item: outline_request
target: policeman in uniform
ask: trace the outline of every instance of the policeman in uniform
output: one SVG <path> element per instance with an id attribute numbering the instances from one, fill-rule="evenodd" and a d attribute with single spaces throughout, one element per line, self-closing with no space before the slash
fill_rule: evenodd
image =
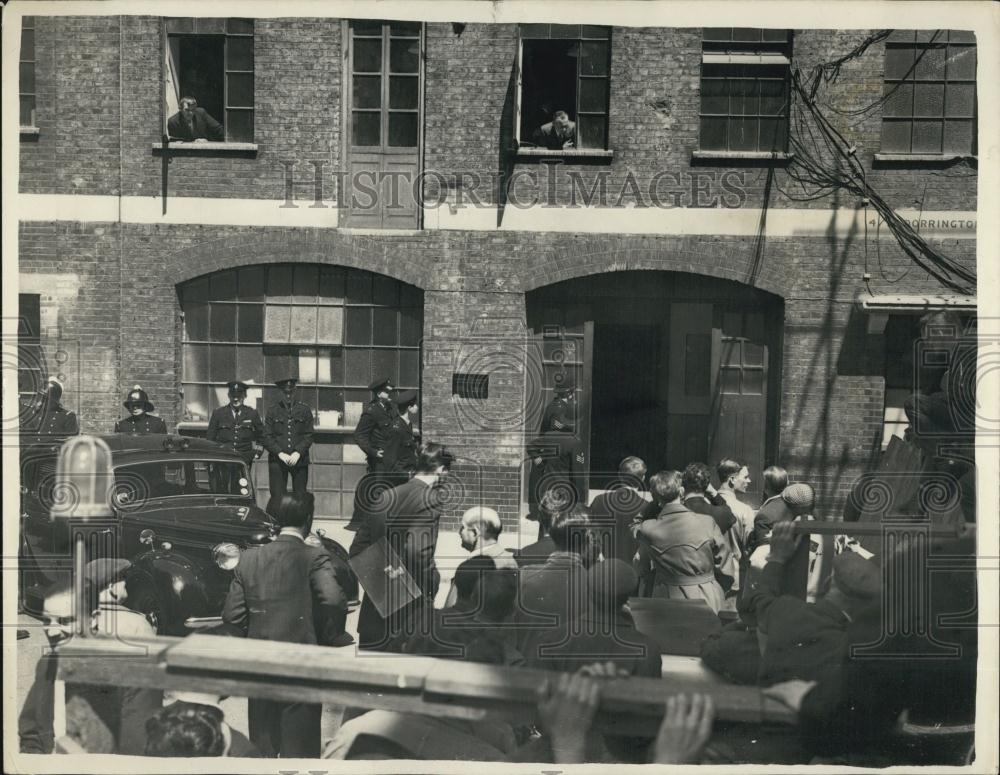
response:
<path id="1" fill-rule="evenodd" d="M 313 441 L 314 418 L 309 406 L 294 399 L 298 377 L 289 374 L 274 381 L 283 393 L 283 398 L 268 410 L 263 430 L 264 447 L 269 451 L 269 480 L 271 497 L 279 496 L 287 491 L 288 477 L 291 476 L 293 492 L 305 496 L 308 477 L 309 451 Z"/>
<path id="2" fill-rule="evenodd" d="M 21 409 L 21 417 L 22 447 L 45 444 L 61 444 L 67 437 L 79 434 L 79 423 L 76 415 L 64 407 L 60 402 L 63 391 L 61 383 L 50 376 L 45 389 L 39 391 L 37 400 L 23 403 Z"/>
<path id="3" fill-rule="evenodd" d="M 393 474 L 397 469 L 397 460 L 399 456 L 399 444 L 405 429 L 395 402 L 390 400 L 390 395 L 393 390 L 390 378 L 382 377 L 373 381 L 369 386 L 375 397 L 365 408 L 357 426 L 354 436 L 355 442 L 367 456 L 368 472 L 386 475 L 391 479 Z"/>
<path id="4" fill-rule="evenodd" d="M 139 385 L 135 385 L 127 395 L 123 405 L 130 412 L 130 416 L 116 422 L 114 428 L 114 433 L 121 433 L 141 435 L 152 434 L 164 434 L 168 432 L 165 422 L 160 418 L 148 413 L 153 411 L 154 405 L 149 401 L 148 394 Z"/>
<path id="5" fill-rule="evenodd" d="M 401 421 L 398 433 L 398 454 L 395 464 L 395 470 L 403 481 L 416 468 L 417 456 L 421 437 L 420 430 L 416 425 L 416 421 L 419 410 L 418 392 L 414 390 L 406 390 L 397 395 L 396 402 Z"/>
<path id="6" fill-rule="evenodd" d="M 237 453 L 250 469 L 254 460 L 262 454 L 262 448 L 258 447 L 262 440 L 264 429 L 260 416 L 254 408 L 245 405 L 248 386 L 239 380 L 227 383 L 230 403 L 215 410 L 211 416 L 206 434 L 206 439 L 223 445 Z M 238 492 L 238 489 L 227 488 L 229 492 Z"/>
<path id="7" fill-rule="evenodd" d="M 544 411 L 540 432 L 544 434 L 554 431 L 560 431 L 571 432 L 575 430 L 575 415 L 574 410 L 575 384 L 571 374 L 563 372 L 557 375 L 554 387 L 554 397 Z"/>

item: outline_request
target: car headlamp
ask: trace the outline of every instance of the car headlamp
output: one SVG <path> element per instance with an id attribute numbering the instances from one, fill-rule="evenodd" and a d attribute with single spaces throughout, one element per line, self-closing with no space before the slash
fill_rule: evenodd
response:
<path id="1" fill-rule="evenodd" d="M 238 565 L 241 554 L 241 550 L 236 544 L 225 542 L 215 546 L 212 551 L 213 559 L 218 567 L 224 570 L 232 570 Z"/>

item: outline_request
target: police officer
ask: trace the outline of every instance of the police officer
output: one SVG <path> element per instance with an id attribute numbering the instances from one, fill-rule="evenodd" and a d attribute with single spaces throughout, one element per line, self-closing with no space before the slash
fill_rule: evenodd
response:
<path id="1" fill-rule="evenodd" d="M 260 416 L 254 408 L 245 405 L 248 388 L 246 384 L 240 381 L 232 381 L 227 384 L 230 403 L 215 410 L 211 416 L 206 434 L 206 439 L 226 446 L 238 454 L 249 468 L 262 451 L 256 446 L 262 441 L 264 429 Z"/>
<path id="2" fill-rule="evenodd" d="M 397 459 L 399 455 L 399 443 L 404 429 L 397 406 L 389 397 L 393 389 L 390 378 L 382 377 L 373 381 L 369 386 L 374 395 L 373 399 L 365 408 L 360 419 L 354 435 L 355 442 L 367 455 L 368 473 L 391 474 L 396 471 Z"/>
<path id="3" fill-rule="evenodd" d="M 149 401 L 148 395 L 137 383 L 127 395 L 123 405 L 129 411 L 130 416 L 116 422 L 114 428 L 114 432 L 140 435 L 151 434 L 167 434 L 167 428 L 165 422 L 159 417 L 149 414 L 154 409 L 154 405 Z"/>
<path id="4" fill-rule="evenodd" d="M 310 408 L 305 404 L 294 399 L 298 378 L 289 374 L 274 381 L 283 393 L 282 399 L 268 410 L 263 432 L 264 445 L 269 453 L 269 480 L 271 497 L 279 496 L 287 491 L 288 477 L 292 478 L 292 488 L 296 494 L 305 495 L 308 477 L 309 451 L 313 441 L 314 418 Z"/>
<path id="5" fill-rule="evenodd" d="M 554 431 L 560 431 L 571 432 L 575 430 L 575 414 L 574 410 L 575 384 L 572 374 L 564 372 L 556 375 L 556 381 L 554 387 L 554 397 L 544 411 L 540 432 L 544 434 Z"/>
<path id="6" fill-rule="evenodd" d="M 45 388 L 39 391 L 37 400 L 24 402 L 21 408 L 21 416 L 22 446 L 29 446 L 37 444 L 59 444 L 68 437 L 79 434 L 79 423 L 76 415 L 64 407 L 60 402 L 63 391 L 61 383 L 54 378 L 49 377 Z"/>
<path id="7" fill-rule="evenodd" d="M 416 423 L 417 416 L 419 412 L 419 404 L 417 390 L 406 390 L 398 394 L 395 402 L 397 406 L 401 422 L 397 432 L 398 440 L 398 453 L 394 468 L 400 477 L 407 476 L 415 469 L 421 435 Z"/>

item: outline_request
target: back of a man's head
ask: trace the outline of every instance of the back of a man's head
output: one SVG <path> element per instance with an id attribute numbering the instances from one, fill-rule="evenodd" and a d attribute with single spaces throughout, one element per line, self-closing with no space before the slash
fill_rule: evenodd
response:
<path id="1" fill-rule="evenodd" d="M 147 735 L 145 751 L 146 756 L 169 757 L 221 756 L 225 753 L 226 745 L 222 725 L 224 716 L 220 709 L 213 706 L 176 702 L 159 711 L 146 722 Z"/>
<path id="2" fill-rule="evenodd" d="M 682 483 L 685 493 L 704 493 L 707 489 L 711 482 L 711 474 L 710 470 L 706 464 L 699 462 L 688 464 L 682 475 Z"/>
<path id="3" fill-rule="evenodd" d="M 583 555 L 587 553 L 588 548 L 590 521 L 589 511 L 585 506 L 575 505 L 570 508 L 556 513 L 553 518 L 549 534 L 558 551 L 572 552 Z"/>
<path id="4" fill-rule="evenodd" d="M 467 559 L 458 566 L 454 573 L 453 580 L 457 595 L 457 605 L 462 608 L 475 607 L 476 601 L 475 593 L 481 576 L 485 573 L 497 569 L 494 560 L 490 557 L 482 555 L 476 555 Z"/>
<path id="5" fill-rule="evenodd" d="M 788 475 L 786 469 L 780 466 L 772 465 L 764 469 L 763 474 L 763 487 L 765 495 L 769 497 L 780 494 L 788 485 Z"/>
<path id="6" fill-rule="evenodd" d="M 647 467 L 645 463 L 641 458 L 634 456 L 630 456 L 623 459 L 619 466 L 619 476 L 623 484 L 640 490 L 643 486 L 647 472 Z"/>
<path id="7" fill-rule="evenodd" d="M 477 506 L 469 509 L 463 514 L 462 519 L 463 524 L 471 528 L 475 528 L 484 538 L 496 540 L 502 531 L 502 522 L 496 511 L 490 508 Z"/>
<path id="8" fill-rule="evenodd" d="M 617 559 L 608 559 L 604 561 L 596 563 L 588 569 L 588 585 L 595 610 L 600 613 L 609 614 L 619 611 L 637 590 L 638 578 L 635 572 L 629 564 Z"/>
<path id="9" fill-rule="evenodd" d="M 730 478 L 736 476 L 743 469 L 744 465 L 734 459 L 728 458 L 722 458 L 716 466 L 716 473 L 721 485 L 725 485 Z"/>
<path id="10" fill-rule="evenodd" d="M 431 442 L 422 444 L 418 452 L 415 474 L 436 474 L 443 465 L 444 470 L 449 470 L 453 457 L 443 445 Z"/>
<path id="11" fill-rule="evenodd" d="M 650 491 L 656 500 L 662 504 L 666 504 L 678 501 L 683 492 L 682 477 L 678 471 L 663 471 L 653 475 L 650 479 Z"/>
<path id="12" fill-rule="evenodd" d="M 311 511 L 309 499 L 294 493 L 287 492 L 273 497 L 269 501 L 267 511 L 277 522 L 282 527 L 304 528 L 311 518 Z"/>

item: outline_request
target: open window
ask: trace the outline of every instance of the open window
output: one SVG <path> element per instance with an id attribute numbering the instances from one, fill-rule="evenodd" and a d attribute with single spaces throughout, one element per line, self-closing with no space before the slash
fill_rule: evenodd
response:
<path id="1" fill-rule="evenodd" d="M 881 152 L 892 155 L 967 156 L 976 155 L 976 49 L 974 33 L 954 30 L 894 30 L 886 43 Z"/>
<path id="2" fill-rule="evenodd" d="M 187 18 L 165 20 L 164 118 L 165 124 L 163 131 L 174 140 L 204 140 L 237 143 L 252 143 L 254 138 L 254 23 L 252 19 Z M 185 98 L 196 99 L 199 115 L 187 122 L 180 120 L 181 101 Z"/>
<path id="3" fill-rule="evenodd" d="M 518 58 L 518 88 L 515 132 L 519 149 L 537 148 L 552 151 L 606 151 L 608 147 L 609 84 L 611 31 L 609 27 L 582 25 L 521 24 Z M 560 112 L 566 113 L 565 118 L 556 115 Z"/>
<path id="4" fill-rule="evenodd" d="M 703 28 L 700 121 L 700 147 L 697 156 L 728 155 L 763 156 L 783 155 L 787 153 L 788 133 L 790 66 L 792 47 L 792 32 L 784 29 L 730 28 Z"/>

